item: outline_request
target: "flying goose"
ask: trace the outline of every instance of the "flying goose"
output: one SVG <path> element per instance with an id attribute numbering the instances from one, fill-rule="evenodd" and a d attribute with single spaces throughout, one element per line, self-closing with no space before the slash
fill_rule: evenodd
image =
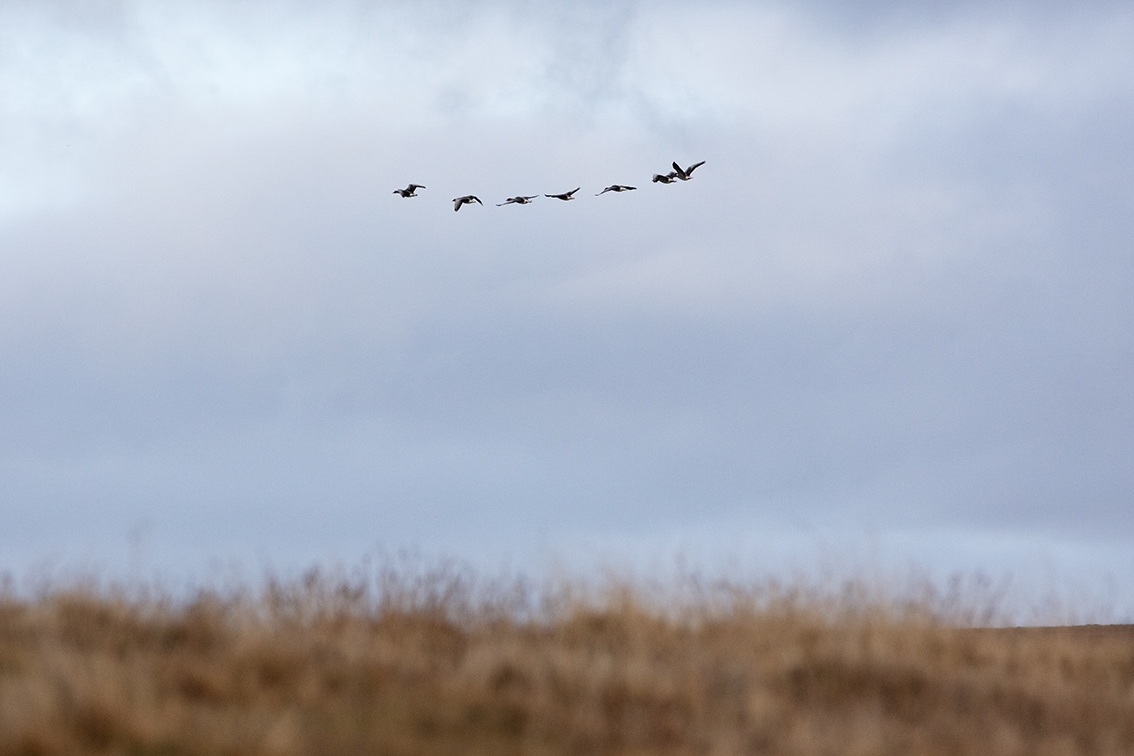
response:
<path id="1" fill-rule="evenodd" d="M 677 178 L 683 181 L 687 181 L 690 180 L 692 174 L 695 169 L 705 163 L 705 161 L 701 161 L 694 164 L 683 170 L 680 165 L 675 161 L 672 164 Z"/>
<path id="2" fill-rule="evenodd" d="M 635 190 L 637 187 L 616 184 L 609 186 L 594 196 L 599 196 L 607 192 L 621 192 Z"/>
<path id="3" fill-rule="evenodd" d="M 661 183 L 668 184 L 673 183 L 677 176 L 678 175 L 676 171 L 672 171 L 667 174 L 654 174 L 651 180 L 654 183 Z"/>
<path id="4" fill-rule="evenodd" d="M 474 195 L 465 195 L 454 199 L 453 198 L 454 206 L 454 211 L 459 211 L 462 205 L 466 204 L 470 204 L 473 202 L 483 205 L 480 199 Z"/>
<path id="5" fill-rule="evenodd" d="M 416 190 L 426 188 L 425 186 L 411 183 L 404 189 L 397 189 L 393 190 L 393 193 L 398 194 L 404 198 L 416 197 Z"/>
<path id="6" fill-rule="evenodd" d="M 508 198 L 504 203 L 498 203 L 497 206 L 502 206 L 508 204 L 529 204 L 534 199 L 538 197 L 538 195 L 531 196 L 517 196 Z"/>
<path id="7" fill-rule="evenodd" d="M 562 200 L 567 201 L 574 199 L 573 195 L 579 190 L 579 186 L 575 189 L 564 193 L 558 194 L 546 194 L 543 196 L 550 198 L 554 198 Z"/>

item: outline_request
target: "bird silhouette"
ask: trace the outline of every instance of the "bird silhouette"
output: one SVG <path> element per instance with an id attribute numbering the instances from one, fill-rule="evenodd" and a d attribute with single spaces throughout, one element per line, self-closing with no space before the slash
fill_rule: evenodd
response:
<path id="1" fill-rule="evenodd" d="M 473 202 L 483 205 L 480 199 L 474 195 L 465 195 L 454 199 L 453 198 L 454 206 L 454 211 L 459 211 L 462 205 L 466 204 L 470 204 Z"/>
<path id="2" fill-rule="evenodd" d="M 683 181 L 689 181 L 694 170 L 705 163 L 705 161 L 701 161 L 689 166 L 688 168 L 682 169 L 680 165 L 675 160 L 672 164 L 676 177 Z"/>
<path id="3" fill-rule="evenodd" d="M 567 201 L 574 199 L 573 195 L 579 190 L 580 186 L 575 189 L 564 193 L 558 194 L 546 194 L 543 196 L 550 198 L 554 198 L 562 200 Z"/>
<path id="4" fill-rule="evenodd" d="M 404 189 L 395 189 L 392 193 L 398 194 L 404 198 L 412 197 L 416 197 L 416 190 L 426 188 L 425 186 L 411 183 Z"/>
<path id="5" fill-rule="evenodd" d="M 621 192 L 635 190 L 637 187 L 615 184 L 607 187 L 594 196 L 599 196 L 607 192 Z"/>
<path id="6" fill-rule="evenodd" d="M 668 184 L 673 183 L 677 176 L 677 171 L 672 171 L 666 174 L 654 174 L 651 180 L 654 183 L 661 183 Z"/>
<path id="7" fill-rule="evenodd" d="M 497 206 L 501 206 L 509 204 L 528 204 L 539 195 L 534 195 L 532 196 L 517 196 L 508 198 L 502 203 L 498 203 Z"/>

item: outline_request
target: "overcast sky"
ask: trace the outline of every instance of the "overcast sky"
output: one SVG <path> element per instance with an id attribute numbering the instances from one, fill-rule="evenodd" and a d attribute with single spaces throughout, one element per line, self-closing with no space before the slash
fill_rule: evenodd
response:
<path id="1" fill-rule="evenodd" d="M 732 560 L 772 571 L 827 556 L 1034 577 L 1037 569 L 1134 600 L 1134 150 L 1134 12 L 1128 3 L 937 2 L 895 10 L 883 2 L 362 2 L 2 1 L 0 14 L 0 570 L 45 562 L 199 574 L 217 560 L 286 565 L 409 547 L 489 564 L 654 559 Z M 577 199 L 495 207 L 507 197 L 579 188 Z M 650 183 L 673 162 L 706 161 L 690 182 Z M 454 213 L 451 198 L 470 192 L 485 201 Z M 427 186 L 410 200 L 392 193 L 411 181 Z M 594 196 L 612 182 L 639 189 Z"/>

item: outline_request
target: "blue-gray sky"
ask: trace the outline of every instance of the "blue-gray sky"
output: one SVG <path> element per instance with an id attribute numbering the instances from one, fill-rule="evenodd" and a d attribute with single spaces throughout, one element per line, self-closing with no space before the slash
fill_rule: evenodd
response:
<path id="1" fill-rule="evenodd" d="M 1134 358 L 1134 12 L 1127 3 L 937 3 L 914 12 L 879 3 L 595 2 L 79 2 L 0 3 L 0 563 L 14 569 L 42 560 L 118 563 L 142 542 L 151 566 L 187 575 L 216 559 L 289 563 L 409 546 L 487 561 L 725 555 L 771 567 L 841 548 L 967 570 L 1033 572 L 1040 563 L 1090 582 L 1108 575 L 1134 594 Z M 579 187 L 578 200 L 495 208 L 506 197 Z M 672 162 L 707 161 L 690 182 L 664 186 L 649 181 Z M 454 214 L 450 199 L 468 192 L 486 202 Z M 593 195 L 613 182 L 637 185 L 635 193 Z M 391 193 L 411 181 L 427 186 L 412 200 Z"/>

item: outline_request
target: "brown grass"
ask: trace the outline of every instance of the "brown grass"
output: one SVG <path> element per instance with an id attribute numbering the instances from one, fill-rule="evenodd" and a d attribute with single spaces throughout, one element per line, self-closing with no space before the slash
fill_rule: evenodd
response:
<path id="1" fill-rule="evenodd" d="M 611 582 L 600 591 L 571 585 L 535 590 L 521 581 L 479 587 L 459 572 L 444 569 L 414 578 L 379 570 L 376 579 L 312 574 L 291 582 L 270 581 L 263 590 L 203 590 L 181 601 L 152 591 L 83 586 L 24 592 L 0 588 L 0 756 L 96 753 L 131 754 L 984 754 L 1134 754 L 1134 632 L 1130 628 L 970 629 L 970 618 L 946 617 L 931 602 L 884 602 L 854 588 L 837 594 L 689 581 L 668 591 Z"/>

